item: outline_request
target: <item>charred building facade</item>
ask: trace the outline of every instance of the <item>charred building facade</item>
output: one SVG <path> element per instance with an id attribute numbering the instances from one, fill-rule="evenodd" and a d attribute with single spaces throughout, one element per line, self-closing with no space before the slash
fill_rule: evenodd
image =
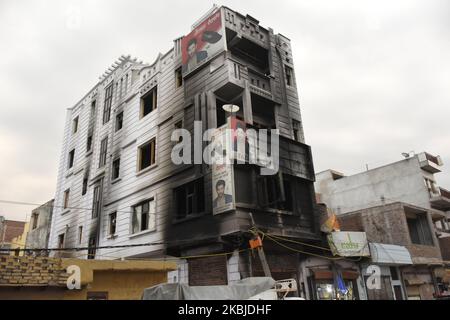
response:
<path id="1" fill-rule="evenodd" d="M 305 144 L 290 39 L 260 26 L 259 21 L 248 15 L 243 15 L 225 7 L 214 8 L 193 25 L 190 33 L 174 41 L 174 47 L 165 54 L 160 54 L 153 64 L 144 64 L 128 57 L 121 57 L 81 101 L 68 110 L 61 158 L 49 247 L 77 247 L 90 249 L 60 254 L 89 258 L 146 258 L 167 256 L 191 258 L 180 260 L 179 269 L 169 274 L 169 281 L 186 281 L 192 285 L 225 284 L 244 277 L 262 274 L 261 263 L 247 249 L 252 225 L 249 213 L 253 215 L 257 228 L 269 234 L 281 236 L 305 243 L 314 243 L 320 240 L 314 194 L 314 172 L 310 147 Z M 279 172 L 274 175 L 261 175 L 258 164 L 249 163 L 232 165 L 230 193 L 231 209 L 213 213 L 217 194 L 211 166 L 207 164 L 175 164 L 170 156 L 177 141 L 172 140 L 173 130 L 183 128 L 192 134 L 192 158 L 196 147 L 204 148 L 209 143 L 195 138 L 195 122 L 201 123 L 201 134 L 208 129 L 222 127 L 230 119 L 222 107 L 227 104 L 239 106 L 234 117 L 250 128 L 279 130 Z M 302 254 L 268 242 L 264 246 L 273 278 L 299 278 L 299 265 Z M 118 248 L 100 248 L 113 245 Z M 214 255 L 226 252 L 230 255 Z"/>

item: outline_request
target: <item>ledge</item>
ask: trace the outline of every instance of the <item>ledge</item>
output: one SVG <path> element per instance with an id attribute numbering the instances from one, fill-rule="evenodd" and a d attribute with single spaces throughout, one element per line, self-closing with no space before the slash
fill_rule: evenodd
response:
<path id="1" fill-rule="evenodd" d="M 146 168 L 141 170 L 136 173 L 136 177 L 137 177 L 150 171 L 158 166 L 158 164 L 156 163 Z"/>
<path id="2" fill-rule="evenodd" d="M 114 184 L 119 182 L 123 179 L 120 177 L 111 181 L 111 184 Z"/>
<path id="3" fill-rule="evenodd" d="M 129 237 L 130 239 L 133 238 L 149 234 L 156 232 L 156 227 L 155 229 L 149 230 L 140 231 L 140 232 L 134 234 L 130 234 Z"/>

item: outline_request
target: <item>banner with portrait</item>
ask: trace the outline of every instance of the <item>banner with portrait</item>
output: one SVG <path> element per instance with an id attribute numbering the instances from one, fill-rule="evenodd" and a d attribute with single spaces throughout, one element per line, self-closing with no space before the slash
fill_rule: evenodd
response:
<path id="1" fill-rule="evenodd" d="M 184 76 L 191 72 L 201 65 L 205 63 L 215 56 L 218 53 L 225 50 L 226 39 L 225 38 L 224 27 L 222 21 L 222 9 L 218 9 L 210 15 L 198 25 L 187 35 L 183 37 L 181 41 L 182 61 L 182 74 Z"/>
<path id="2" fill-rule="evenodd" d="M 230 123 L 228 123 L 219 128 L 217 128 L 212 136 L 211 142 L 213 147 L 211 167 L 212 171 L 212 199 L 213 215 L 218 214 L 233 210 L 235 209 L 234 177 L 233 165 L 231 161 L 231 144 L 230 129 Z"/>

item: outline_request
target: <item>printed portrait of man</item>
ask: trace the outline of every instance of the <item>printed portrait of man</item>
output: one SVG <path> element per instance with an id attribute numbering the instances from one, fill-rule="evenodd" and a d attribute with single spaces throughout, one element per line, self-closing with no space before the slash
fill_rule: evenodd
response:
<path id="1" fill-rule="evenodd" d="M 208 56 L 207 50 L 197 51 L 197 38 L 193 38 L 189 40 L 189 41 L 186 48 L 188 59 L 187 64 L 183 67 L 185 67 L 187 71 L 193 70 L 201 61 L 205 60 Z"/>
<path id="2" fill-rule="evenodd" d="M 223 206 L 227 204 L 232 203 L 233 199 L 232 200 L 232 195 L 228 194 L 225 193 L 225 188 L 226 184 L 224 180 L 218 180 L 215 187 L 216 188 L 217 196 L 213 201 L 213 207 L 215 208 Z"/>

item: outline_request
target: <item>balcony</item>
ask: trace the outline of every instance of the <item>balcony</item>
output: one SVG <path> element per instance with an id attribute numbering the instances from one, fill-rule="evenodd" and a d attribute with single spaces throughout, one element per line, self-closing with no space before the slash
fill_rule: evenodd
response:
<path id="1" fill-rule="evenodd" d="M 262 74 L 252 70 L 248 70 L 248 75 L 250 86 L 250 90 L 251 92 L 262 96 L 268 99 L 272 99 L 270 80 L 269 76 Z"/>
<path id="2" fill-rule="evenodd" d="M 236 42 L 241 39 L 247 39 L 252 42 L 262 47 L 267 48 L 270 46 L 269 32 L 264 28 L 260 26 L 258 20 L 248 15 L 244 16 L 238 13 L 227 8 L 223 8 L 224 12 L 225 22 L 225 27 L 229 30 L 228 33 L 237 37 L 233 40 Z"/>
<path id="3" fill-rule="evenodd" d="M 442 161 L 440 157 L 441 156 L 432 156 L 432 155 L 425 152 L 418 154 L 418 158 L 420 165 L 421 168 L 426 171 L 430 173 L 436 173 L 441 172 L 440 167 L 441 165 L 442 167 Z"/>
<path id="4" fill-rule="evenodd" d="M 432 208 L 444 211 L 446 211 L 450 210 L 450 191 L 447 190 L 443 188 L 439 187 L 438 189 L 438 193 L 434 195 L 431 196 L 430 203 Z"/>

